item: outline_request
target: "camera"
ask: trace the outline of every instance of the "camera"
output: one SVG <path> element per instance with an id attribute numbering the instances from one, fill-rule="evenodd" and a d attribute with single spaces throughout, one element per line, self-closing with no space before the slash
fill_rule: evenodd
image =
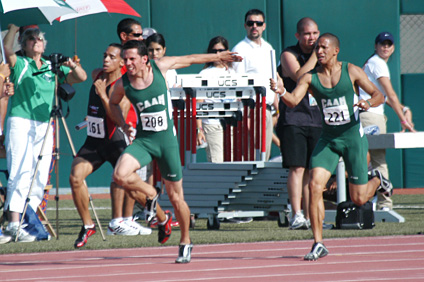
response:
<path id="1" fill-rule="evenodd" d="M 67 57 L 59 53 L 53 53 L 49 55 L 49 58 L 52 64 L 61 64 L 69 60 L 69 57 Z"/>
<path id="2" fill-rule="evenodd" d="M 63 101 L 68 102 L 72 99 L 76 92 L 74 88 L 69 84 L 65 83 L 61 84 L 60 84 L 58 88 L 58 95 Z"/>
<path id="3" fill-rule="evenodd" d="M 51 63 L 51 69 L 53 73 L 58 73 L 60 68 L 60 65 L 65 62 L 69 60 L 69 57 L 63 56 L 62 54 L 58 53 L 53 53 L 49 55 L 49 59 Z"/>

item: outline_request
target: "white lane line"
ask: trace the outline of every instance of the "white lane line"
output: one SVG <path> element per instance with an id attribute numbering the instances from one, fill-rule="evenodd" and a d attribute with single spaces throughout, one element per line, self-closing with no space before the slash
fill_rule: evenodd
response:
<path id="1" fill-rule="evenodd" d="M 412 271 L 422 271 L 423 267 L 398 268 L 378 269 L 373 269 L 369 271 L 365 271 L 362 269 L 355 270 L 329 271 L 322 268 L 322 272 L 302 272 L 288 273 L 287 270 L 282 270 L 281 273 L 275 274 L 261 274 L 240 276 L 235 274 L 240 274 L 239 270 L 266 269 L 269 271 L 270 268 L 281 268 L 281 265 L 268 265 L 264 266 L 231 267 L 227 268 L 203 269 L 188 269 L 173 271 L 159 270 L 161 271 L 149 272 L 144 270 L 128 272 L 128 271 L 116 273 L 88 274 L 60 276 L 24 278 L 15 278 L 3 280 L 1 281 L 36 281 L 40 280 L 47 281 L 59 281 L 62 279 L 70 279 L 85 280 L 89 280 L 102 277 L 107 278 L 123 276 L 129 278 L 128 276 L 136 275 L 141 277 L 146 276 L 149 274 L 160 274 L 163 276 L 172 274 L 187 273 L 187 272 L 199 274 L 199 277 L 178 279 L 155 280 L 151 277 L 149 277 L 149 281 L 164 282 L 187 281 L 213 280 L 224 281 L 231 279 L 243 279 L 259 278 L 280 277 L 281 279 L 291 277 L 297 277 L 298 280 L 301 276 L 314 277 L 314 281 L 318 281 L 319 277 L 316 276 L 330 276 L 343 274 L 347 277 L 353 277 L 350 275 L 364 274 L 368 274 L 368 281 L 371 279 L 375 280 L 374 276 L 381 277 L 378 275 L 372 275 L 372 274 L 384 272 L 385 273 L 391 273 L 390 278 L 383 278 L 386 279 L 407 279 L 408 277 L 411 279 L 424 278 L 424 274 L 419 274 L 407 275 Z M 367 281 L 360 278 L 356 280 L 349 279 L 347 280 L 341 280 L 340 277 L 334 277 L 335 281 Z M 236 275 L 232 276 L 221 276 L 223 271 L 231 271 Z M 212 277 L 205 277 L 204 272 L 216 272 Z M 325 281 L 329 281 L 330 277 L 325 277 Z M 397 278 L 393 275 L 396 274 Z"/>

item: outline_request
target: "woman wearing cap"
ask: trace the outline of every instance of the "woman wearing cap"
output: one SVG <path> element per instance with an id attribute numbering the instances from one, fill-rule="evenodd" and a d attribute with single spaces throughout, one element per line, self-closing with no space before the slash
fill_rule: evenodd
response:
<path id="1" fill-rule="evenodd" d="M 393 53 L 395 48 L 393 35 L 388 32 L 383 32 L 378 34 L 375 40 L 375 52 L 366 62 L 363 68 L 371 82 L 375 84 L 385 97 L 385 101 L 395 112 L 398 115 L 403 132 L 407 130 L 415 132 L 412 120 L 412 112 L 408 107 L 401 104 L 391 83 L 389 69 L 387 63 Z M 384 104 L 377 107 L 371 107 L 368 111 L 360 113 L 360 117 L 363 127 L 377 125 L 381 134 L 387 133 L 387 118 L 384 113 Z M 382 172 L 383 176 L 387 179 L 389 179 L 388 167 L 387 166 L 384 149 L 370 150 L 371 161 L 372 167 Z M 392 200 L 388 196 L 378 193 L 377 209 L 388 210 L 392 210 Z M 366 100 L 370 98 L 368 94 L 359 88 L 360 98 Z"/>

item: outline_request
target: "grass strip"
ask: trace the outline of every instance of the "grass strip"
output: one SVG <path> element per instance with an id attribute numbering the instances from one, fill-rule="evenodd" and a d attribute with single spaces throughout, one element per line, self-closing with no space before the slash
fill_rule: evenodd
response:
<path id="1" fill-rule="evenodd" d="M 195 226 L 190 232 L 193 244 L 207 244 L 270 241 L 282 241 L 312 239 L 312 232 L 308 230 L 290 230 L 286 227 L 278 227 L 277 221 L 267 220 L 256 220 L 252 222 L 243 224 L 221 223 L 219 230 L 207 230 L 206 219 L 197 219 Z M 404 223 L 377 222 L 375 228 L 370 230 L 324 230 L 324 238 L 329 238 L 410 235 L 424 233 L 424 195 L 393 195 L 396 211 L 406 219 Z M 75 250 L 73 246 L 81 227 L 81 221 L 73 204 L 72 200 L 62 200 L 58 203 L 60 207 L 59 216 L 59 239 L 53 238 L 49 241 L 44 241 L 28 243 L 10 243 L 1 245 L 0 254 L 63 251 Z M 88 244 L 82 249 L 105 249 L 161 246 L 157 241 L 157 230 L 154 230 L 152 235 L 146 236 L 106 236 L 106 241 L 103 241 L 99 231 L 89 239 Z M 104 207 L 96 209 L 105 233 L 111 216 L 110 199 L 93 200 L 96 207 Z M 56 228 L 56 220 L 55 201 L 49 201 L 47 215 L 54 228 Z M 174 228 L 172 235 L 166 245 L 178 245 L 180 236 L 179 228 Z M 141 220 L 141 224 L 145 225 Z"/>

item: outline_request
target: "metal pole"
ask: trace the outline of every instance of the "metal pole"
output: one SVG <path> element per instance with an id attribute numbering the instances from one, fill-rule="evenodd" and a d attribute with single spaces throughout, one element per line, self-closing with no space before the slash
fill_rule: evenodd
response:
<path id="1" fill-rule="evenodd" d="M 340 203 L 346 201 L 346 185 L 345 168 L 345 164 L 342 157 L 341 159 L 340 157 L 337 167 L 336 175 L 337 187 L 337 203 Z"/>

